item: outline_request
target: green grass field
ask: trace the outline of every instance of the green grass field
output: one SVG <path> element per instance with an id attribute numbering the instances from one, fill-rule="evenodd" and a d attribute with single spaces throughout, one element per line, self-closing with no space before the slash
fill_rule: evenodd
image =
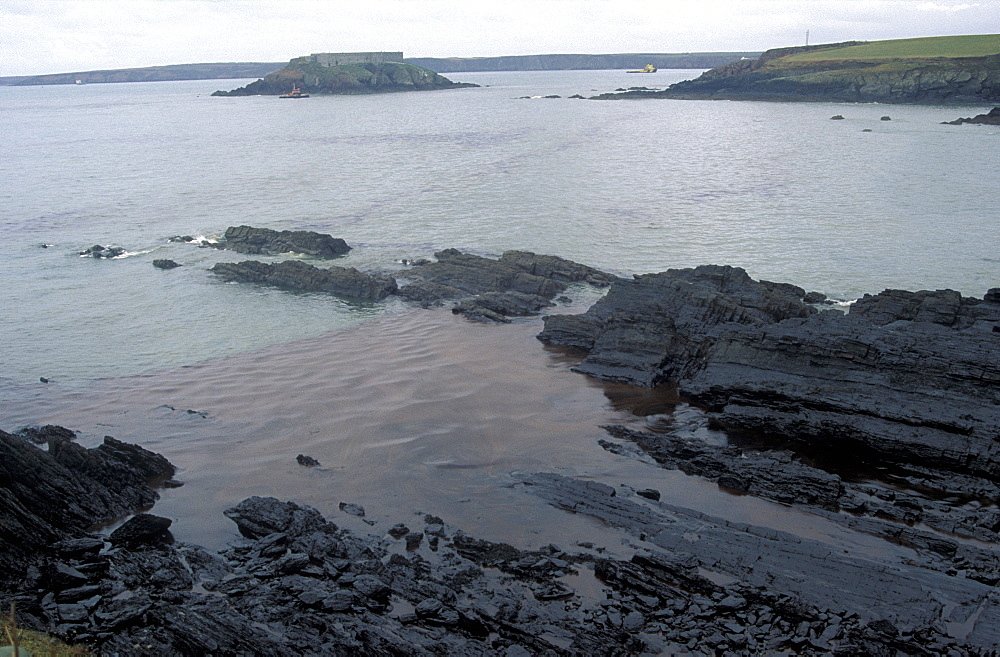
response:
<path id="1" fill-rule="evenodd" d="M 783 62 L 791 63 L 842 60 L 876 61 L 880 60 L 979 57 L 1000 54 L 1000 33 L 986 35 L 972 35 L 932 37 L 877 41 L 841 48 L 796 54 L 781 58 Z"/>

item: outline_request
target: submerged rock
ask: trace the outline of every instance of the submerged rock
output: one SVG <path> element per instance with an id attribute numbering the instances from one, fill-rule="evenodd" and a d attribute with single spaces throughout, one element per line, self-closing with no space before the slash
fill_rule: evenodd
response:
<path id="1" fill-rule="evenodd" d="M 322 269 L 301 261 L 291 260 L 273 264 L 250 260 L 237 263 L 218 263 L 210 270 L 227 282 L 255 283 L 290 289 L 317 292 L 323 292 L 354 299 L 369 300 L 380 300 L 394 293 L 397 289 L 395 280 L 390 275 L 368 274 L 353 268 L 333 267 Z"/>

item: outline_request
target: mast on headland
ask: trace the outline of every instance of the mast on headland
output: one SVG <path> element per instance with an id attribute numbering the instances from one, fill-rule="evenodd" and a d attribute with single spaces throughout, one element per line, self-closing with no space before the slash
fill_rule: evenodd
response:
<path id="1" fill-rule="evenodd" d="M 806 33 L 805 45 L 808 46 L 809 44 L 809 30 L 807 30 Z"/>

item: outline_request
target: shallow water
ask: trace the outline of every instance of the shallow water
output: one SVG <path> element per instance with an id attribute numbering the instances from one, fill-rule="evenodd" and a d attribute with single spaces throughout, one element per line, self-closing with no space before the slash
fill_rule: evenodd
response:
<path id="1" fill-rule="evenodd" d="M 598 382 L 569 370 L 579 358 L 536 341 L 540 319 L 499 326 L 477 324 L 441 309 L 416 311 L 373 321 L 366 325 L 255 352 L 148 375 L 105 380 L 85 391 L 64 391 L 38 384 L 32 403 L 6 409 L 4 421 L 65 424 L 80 431 L 83 444 L 94 445 L 107 433 L 160 452 L 179 467 L 184 487 L 164 490 L 154 512 L 174 519 L 171 531 L 180 539 L 219 548 L 236 536 L 235 527 L 221 512 L 250 495 L 274 496 L 313 505 L 336 522 L 379 534 L 397 522 L 416 522 L 415 514 L 432 513 L 459 528 L 483 538 L 533 547 L 587 540 L 614 554 L 627 555 L 638 548 L 634 540 L 591 519 L 557 511 L 523 489 L 517 473 L 548 471 L 623 487 L 620 495 L 645 488 L 661 490 L 663 501 L 731 520 L 793 532 L 865 555 L 908 554 L 877 539 L 855 534 L 821 518 L 767 501 L 724 493 L 714 484 L 659 468 L 644 459 L 607 453 L 596 442 L 608 436 L 598 426 L 612 422 L 645 427 L 644 413 L 664 410 L 677 401 L 672 391 L 640 389 Z M 365 526 L 339 510 L 341 501 L 363 504 L 374 526 Z M 322 465 L 310 468 L 296 464 L 298 453 L 316 458 Z"/>

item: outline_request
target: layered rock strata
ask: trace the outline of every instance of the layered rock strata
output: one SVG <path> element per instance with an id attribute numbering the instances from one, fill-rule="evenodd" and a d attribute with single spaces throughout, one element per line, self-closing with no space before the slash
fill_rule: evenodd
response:
<path id="1" fill-rule="evenodd" d="M 833 310 L 819 313 L 799 300 L 805 295 L 799 288 L 752 280 L 740 269 L 709 266 L 642 276 L 619 282 L 583 316 L 548 316 L 539 340 L 582 348 L 589 351 L 578 369 L 590 375 L 647 386 L 666 381 L 679 382 L 681 393 L 707 406 L 718 424 L 736 434 L 766 435 L 823 448 L 856 444 L 896 462 L 922 464 L 994 478 L 1000 477 L 1000 348 L 1000 304 L 993 289 L 982 299 L 965 298 L 955 291 L 913 292 L 891 290 L 859 300 L 848 316 Z"/>
<path id="2" fill-rule="evenodd" d="M 47 426 L 26 432 L 27 437 L 0 432 L 0 521 L 0 579 L 17 579 L 29 562 L 54 541 L 76 537 L 90 526 L 124 516 L 138 508 L 152 505 L 160 496 L 148 484 L 153 479 L 165 480 L 174 475 L 174 467 L 162 456 L 107 436 L 99 447 L 87 449 L 71 441 L 73 433 L 60 427 Z M 33 445 L 31 441 L 47 443 L 47 452 Z"/>

